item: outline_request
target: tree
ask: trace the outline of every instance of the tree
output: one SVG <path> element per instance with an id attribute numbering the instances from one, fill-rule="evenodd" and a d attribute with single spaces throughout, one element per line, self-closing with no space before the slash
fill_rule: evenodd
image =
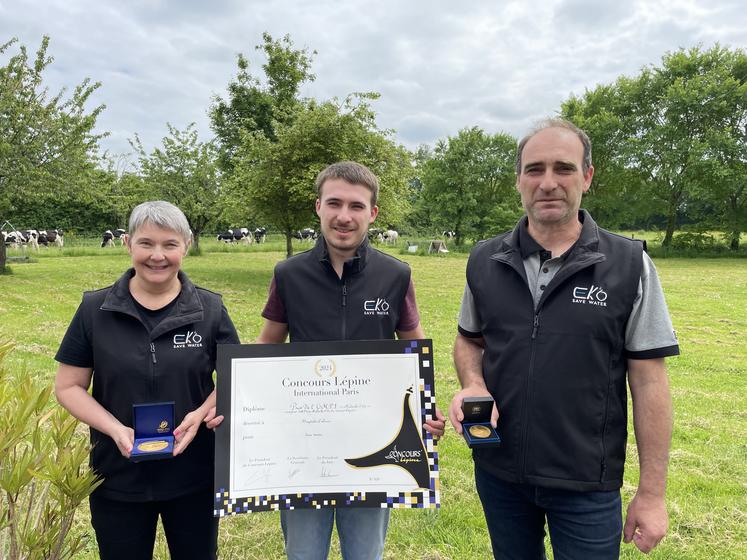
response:
<path id="1" fill-rule="evenodd" d="M 432 235 L 435 228 L 431 220 L 431 216 L 428 208 L 426 204 L 421 203 L 424 189 L 423 178 L 426 169 L 426 165 L 434 156 L 433 151 L 429 145 L 425 144 L 420 144 L 412 154 L 413 176 L 409 183 L 409 198 L 411 210 L 406 218 L 406 227 L 420 234 Z"/>
<path id="2" fill-rule="evenodd" d="M 316 52 L 309 53 L 306 49 L 296 50 L 288 34 L 280 40 L 275 40 L 267 33 L 263 33 L 263 44 L 254 47 L 259 51 L 263 51 L 268 61 L 262 65 L 265 76 L 265 85 L 249 72 L 249 62 L 243 54 L 239 54 L 237 59 L 238 73 L 235 79 L 229 83 L 227 100 L 216 95 L 209 111 L 212 127 L 218 141 L 220 154 L 219 165 L 224 172 L 231 173 L 235 164 L 234 159 L 245 134 L 260 131 L 272 142 L 277 141 L 275 127 L 279 124 L 288 124 L 300 102 L 299 89 L 302 84 L 315 78 L 310 71 L 313 56 Z"/>
<path id="3" fill-rule="evenodd" d="M 491 135 L 476 127 L 462 129 L 457 136 L 438 141 L 432 158 L 425 161 L 421 178 L 423 187 L 420 203 L 425 210 L 434 226 L 441 230 L 454 230 L 456 244 L 461 245 L 466 237 L 481 238 L 505 228 L 514 222 L 520 214 L 520 207 L 514 189 L 514 166 L 516 142 L 512 136 L 502 133 Z"/>
<path id="4" fill-rule="evenodd" d="M 354 160 L 368 166 L 379 177 L 381 185 L 379 200 L 381 210 L 379 219 L 384 223 L 394 224 L 402 220 L 407 210 L 407 185 L 412 172 L 408 152 L 391 141 L 389 132 L 379 130 L 375 124 L 375 117 L 367 102 L 378 97 L 374 94 L 359 94 L 339 103 L 332 101 L 297 106 L 291 119 L 284 123 L 276 123 L 274 141 L 261 130 L 245 135 L 243 146 L 237 153 L 235 173 L 230 183 L 231 196 L 235 205 L 253 208 L 259 217 L 285 234 L 287 255 L 292 256 L 292 236 L 294 232 L 315 222 L 314 203 L 316 196 L 313 183 L 318 173 L 329 164 L 343 160 Z"/>
<path id="5" fill-rule="evenodd" d="M 87 79 L 75 87 L 71 95 L 65 100 L 65 88 L 53 96 L 44 85 L 43 73 L 54 60 L 48 55 L 49 37 L 44 36 L 34 59 L 30 60 L 26 48 L 22 45 L 0 70 L 0 217 L 11 218 L 21 205 L 33 204 L 36 197 L 51 193 L 59 196 L 63 191 L 69 193 L 79 192 L 85 184 L 85 175 L 92 167 L 99 139 L 105 135 L 93 133 L 97 118 L 105 106 L 101 105 L 89 111 L 85 109 L 90 97 L 100 85 Z M 0 55 L 5 55 L 18 40 L 13 39 L 0 46 Z M 4 244 L 0 244 L 0 270 L 4 269 L 6 257 Z"/>
<path id="6" fill-rule="evenodd" d="M 706 140 L 706 156 L 710 169 L 708 176 L 712 178 L 710 184 L 698 190 L 698 198 L 711 206 L 716 212 L 706 214 L 714 219 L 707 225 L 723 229 L 731 250 L 735 251 L 739 250 L 741 233 L 747 229 L 747 54 L 740 50 L 732 52 L 727 51 L 719 53 L 725 62 L 719 69 L 720 76 L 715 81 L 712 94 L 720 109 L 717 114 L 711 116 L 718 119 L 709 131 Z"/>
<path id="7" fill-rule="evenodd" d="M 163 199 L 176 204 L 184 213 L 192 230 L 195 252 L 199 253 L 199 237 L 208 225 L 217 217 L 219 210 L 218 202 L 220 194 L 220 177 L 217 166 L 217 150 L 212 142 L 199 142 L 194 123 L 191 123 L 183 132 L 168 124 L 169 135 L 163 138 L 163 148 L 154 148 L 150 155 L 146 153 L 137 134 L 131 144 L 139 157 L 139 166 L 141 175 L 148 187 L 148 191 Z"/>
<path id="8" fill-rule="evenodd" d="M 739 238 L 738 232 L 744 225 L 745 146 L 747 135 L 747 63 L 741 50 L 731 51 L 717 45 L 706 51 L 698 47 L 666 54 L 660 67 L 645 67 L 636 78 L 621 77 L 612 86 L 600 86 L 579 98 L 573 97 L 562 105 L 562 114 L 589 132 L 594 144 L 597 189 L 614 189 L 623 194 L 608 197 L 618 203 L 617 208 L 660 214 L 665 220 L 664 247 L 669 246 L 680 219 L 698 205 L 692 203 L 706 196 L 722 213 L 720 217 L 728 221 L 732 240 Z M 706 222 L 706 217 L 689 215 L 690 219 Z"/>

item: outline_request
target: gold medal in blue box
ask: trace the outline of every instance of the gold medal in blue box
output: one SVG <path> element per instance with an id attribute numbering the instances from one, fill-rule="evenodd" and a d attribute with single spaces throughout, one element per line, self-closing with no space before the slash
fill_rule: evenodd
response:
<path id="1" fill-rule="evenodd" d="M 174 401 L 167 402 L 133 404 L 133 429 L 135 433 L 133 448 L 129 459 L 134 462 L 171 458 L 173 454 L 174 438 L 173 433 L 174 427 Z"/>
<path id="2" fill-rule="evenodd" d="M 469 447 L 474 448 L 500 447 L 502 443 L 500 436 L 492 426 L 490 422 L 494 401 L 492 397 L 467 397 L 463 399 L 462 409 L 463 415 L 462 426 L 463 430 L 462 434 Z"/>
<path id="3" fill-rule="evenodd" d="M 216 431 L 215 515 L 220 516 L 246 512 L 318 507 L 435 508 L 440 506 L 437 443 L 423 427 L 426 420 L 436 417 L 432 344 L 430 340 L 388 340 L 299 343 L 271 345 L 227 345 L 218 347 L 217 374 L 218 412 L 226 418 Z"/>

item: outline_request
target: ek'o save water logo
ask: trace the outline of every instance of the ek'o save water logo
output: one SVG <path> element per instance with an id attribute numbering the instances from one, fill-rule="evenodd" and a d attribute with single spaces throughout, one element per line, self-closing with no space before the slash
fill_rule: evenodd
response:
<path id="1" fill-rule="evenodd" d="M 573 290 L 572 297 L 572 303 L 603 307 L 607 306 L 608 293 L 600 286 L 592 285 L 588 287 L 575 286 Z"/>
<path id="2" fill-rule="evenodd" d="M 186 333 L 179 333 L 174 335 L 173 340 L 173 346 L 175 349 L 182 348 L 195 348 L 202 347 L 202 341 L 203 337 L 195 331 L 188 330 Z"/>
<path id="3" fill-rule="evenodd" d="M 363 307 L 364 311 L 363 312 L 365 316 L 377 315 L 382 316 L 389 315 L 390 304 L 383 298 L 377 298 L 375 299 L 365 300 Z"/>

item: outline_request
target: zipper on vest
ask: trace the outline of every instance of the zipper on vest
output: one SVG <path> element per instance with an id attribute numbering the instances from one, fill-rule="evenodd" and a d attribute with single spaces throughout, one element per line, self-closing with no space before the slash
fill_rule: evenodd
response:
<path id="1" fill-rule="evenodd" d="M 524 404 L 522 431 L 522 455 L 520 473 L 520 483 L 523 483 L 525 474 L 528 440 L 529 424 L 528 415 L 529 417 L 530 399 L 531 381 L 533 373 L 535 356 L 535 351 L 534 340 L 536 339 L 539 323 L 539 313 L 535 311 L 533 321 L 533 327 L 531 337 L 529 366 L 526 380 Z"/>
<path id="2" fill-rule="evenodd" d="M 154 342 L 150 342 L 150 349 L 152 361 L 151 368 L 151 391 L 152 395 L 156 395 L 156 372 L 155 370 L 157 361 L 156 356 L 156 351 Z"/>
<path id="3" fill-rule="evenodd" d="M 347 288 L 346 283 L 347 282 L 343 281 L 342 286 L 342 299 L 341 303 L 342 309 L 342 340 L 346 340 L 346 310 Z"/>

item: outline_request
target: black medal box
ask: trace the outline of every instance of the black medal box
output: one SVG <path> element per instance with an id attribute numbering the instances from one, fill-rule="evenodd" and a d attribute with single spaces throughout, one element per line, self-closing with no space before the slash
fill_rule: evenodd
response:
<path id="1" fill-rule="evenodd" d="M 492 426 L 490 422 L 491 414 L 494 402 L 492 397 L 467 397 L 463 399 L 462 409 L 464 414 L 464 418 L 462 422 L 463 436 L 470 448 L 481 447 L 499 447 L 501 444 L 501 438 Z"/>
<path id="2" fill-rule="evenodd" d="M 137 404 L 133 405 L 133 419 L 135 438 L 130 460 L 134 462 L 168 458 L 172 457 L 174 445 L 174 402 L 168 402 Z"/>

